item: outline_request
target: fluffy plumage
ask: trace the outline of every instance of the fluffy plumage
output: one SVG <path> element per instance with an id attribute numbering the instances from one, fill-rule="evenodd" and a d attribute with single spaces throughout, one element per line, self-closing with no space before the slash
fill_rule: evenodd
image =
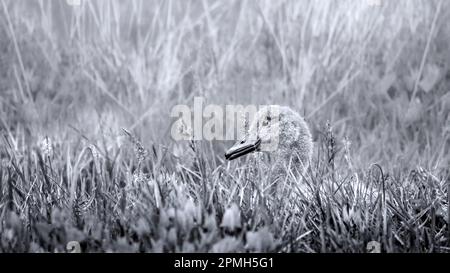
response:
<path id="1" fill-rule="evenodd" d="M 281 106 L 268 106 L 260 109 L 256 115 L 243 139 L 237 143 L 226 152 L 225 157 L 230 160 L 237 158 L 252 152 L 268 152 L 274 163 L 273 178 L 277 178 L 288 170 L 295 169 L 294 174 L 304 173 L 309 165 L 312 156 L 313 146 L 311 133 L 308 126 L 303 117 L 289 107 Z"/>

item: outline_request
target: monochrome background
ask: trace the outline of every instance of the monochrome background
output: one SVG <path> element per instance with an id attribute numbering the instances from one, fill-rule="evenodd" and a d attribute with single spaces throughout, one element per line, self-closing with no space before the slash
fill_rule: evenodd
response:
<path id="1" fill-rule="evenodd" d="M 357 1 L 247 0 L 239 1 L 179 0 L 67 0 L 0 0 L 0 220 L 0 252 L 71 252 L 75 241 L 82 252 L 370 252 L 375 241 L 383 252 L 450 252 L 449 176 L 450 120 L 450 3 L 444 0 Z M 282 194 L 268 194 L 263 190 L 270 182 L 265 158 L 250 156 L 229 162 L 223 156 L 231 141 L 174 141 L 170 135 L 172 106 L 182 104 L 191 106 L 195 97 L 202 97 L 206 104 L 229 105 L 287 105 L 304 116 L 313 134 L 315 149 L 310 168 L 303 178 L 288 177 Z M 302 194 L 298 184 L 307 185 L 312 194 Z"/>

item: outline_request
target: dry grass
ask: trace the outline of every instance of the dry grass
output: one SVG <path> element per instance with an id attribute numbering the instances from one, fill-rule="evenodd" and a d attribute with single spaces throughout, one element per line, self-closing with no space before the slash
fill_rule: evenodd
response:
<path id="1" fill-rule="evenodd" d="M 80 240 L 83 251 L 202 251 L 364 252 L 369 241 L 379 241 L 386 252 L 450 252 L 449 174 L 450 121 L 449 62 L 450 24 L 445 24 L 450 12 L 448 1 L 382 1 L 380 6 L 369 5 L 370 1 L 244 1 L 117 1 L 111 0 L 83 1 L 81 7 L 71 7 L 62 1 L 0 1 L 0 127 L 2 131 L 0 182 L 0 252 L 66 251 L 67 241 Z M 224 161 L 223 152 L 229 143 L 219 141 L 176 143 L 170 139 L 170 106 L 182 103 L 191 104 L 194 96 L 203 96 L 209 104 L 287 104 L 305 115 L 314 130 L 317 147 L 313 164 L 300 187 L 293 177 L 284 182 L 280 195 L 270 196 L 264 190 L 268 167 L 251 156 L 231 164 Z"/>

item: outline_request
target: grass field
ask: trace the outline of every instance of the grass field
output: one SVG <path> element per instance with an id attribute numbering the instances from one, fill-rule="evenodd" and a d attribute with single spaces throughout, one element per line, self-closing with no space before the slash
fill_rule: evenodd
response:
<path id="1" fill-rule="evenodd" d="M 369 241 L 380 242 L 382 252 L 450 252 L 450 167 L 450 23 L 450 4 L 447 0 L 353 1 L 284 1 L 135 0 L 131 1 L 102 0 L 90 1 L 12 0 L 0 0 L 0 252 L 66 252 L 67 242 L 79 241 L 83 252 L 366 252 Z M 174 141 L 170 135 L 172 107 L 178 104 L 192 105 L 194 97 L 203 97 L 207 104 L 272 104 L 287 105 L 304 115 L 313 132 L 315 147 L 313 163 L 302 180 L 290 176 L 277 195 L 265 193 L 269 168 L 258 157 L 250 156 L 230 162 L 224 159 L 224 151 L 233 143 L 229 141 Z M 309 195 L 299 189 L 307 187 Z"/>

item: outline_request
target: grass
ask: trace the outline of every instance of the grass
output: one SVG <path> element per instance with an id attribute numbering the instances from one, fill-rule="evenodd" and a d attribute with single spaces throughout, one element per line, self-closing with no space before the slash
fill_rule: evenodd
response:
<path id="1" fill-rule="evenodd" d="M 0 151 L 0 252 L 65 252 L 68 241 L 79 241 L 84 252 L 247 252 L 366 252 L 369 241 L 378 241 L 385 252 L 450 252 L 449 171 L 450 124 L 449 59 L 450 27 L 446 23 L 450 10 L 447 1 L 381 1 L 381 5 L 370 5 L 370 1 L 324 1 L 319 4 L 311 1 L 133 1 L 126 4 L 115 0 L 82 1 L 82 6 L 69 6 L 63 1 L 0 1 L 0 125 L 2 136 Z M 291 176 L 284 182 L 277 195 L 270 195 L 264 190 L 270 168 L 253 156 L 230 162 L 224 161 L 223 152 L 231 143 L 223 141 L 197 141 L 175 142 L 170 137 L 170 108 L 177 104 L 192 104 L 194 96 L 203 96 L 208 104 L 286 104 L 304 115 L 313 130 L 316 148 L 312 165 L 301 182 Z"/>

